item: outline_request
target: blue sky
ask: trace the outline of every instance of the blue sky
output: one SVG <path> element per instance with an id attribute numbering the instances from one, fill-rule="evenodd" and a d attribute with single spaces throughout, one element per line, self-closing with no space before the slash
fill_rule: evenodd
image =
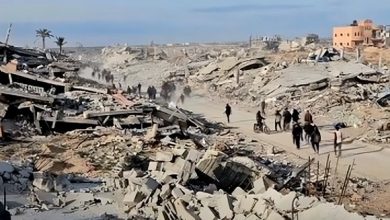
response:
<path id="1" fill-rule="evenodd" d="M 322 37 L 329 37 L 333 26 L 347 24 L 356 19 L 372 18 L 377 24 L 390 24 L 390 4 L 389 0 L 259 0 L 110 0 L 0 0 L 0 41 L 3 41 L 9 23 L 13 22 L 13 30 L 11 34 L 11 43 L 21 46 L 40 46 L 40 41 L 35 38 L 35 30 L 39 28 L 46 28 L 51 30 L 55 36 L 64 36 L 72 47 L 81 43 L 85 46 L 91 46 L 110 45 L 118 43 L 139 44 L 147 44 L 153 41 L 157 43 L 191 42 L 241 41 L 249 39 L 249 35 L 272 35 L 277 34 L 287 37 L 301 36 L 310 33 L 318 33 Z M 48 40 L 48 45 L 53 46 L 52 40 Z"/>

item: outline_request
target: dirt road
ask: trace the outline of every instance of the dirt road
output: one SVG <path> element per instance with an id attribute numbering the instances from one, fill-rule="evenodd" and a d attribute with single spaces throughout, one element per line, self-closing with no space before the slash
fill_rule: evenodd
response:
<path id="1" fill-rule="evenodd" d="M 328 154 L 330 154 L 332 171 L 333 172 L 336 165 L 336 158 L 333 151 L 333 126 L 329 124 L 318 122 L 317 125 L 319 126 L 322 136 L 322 141 L 320 145 L 320 155 L 315 154 L 311 146 L 304 141 L 303 145 L 300 150 L 296 149 L 292 142 L 291 132 L 283 132 L 273 133 L 269 135 L 263 134 L 257 134 L 253 132 L 253 126 L 255 119 L 255 115 L 256 109 L 245 109 L 232 105 L 232 113 L 230 126 L 250 137 L 263 142 L 270 144 L 302 158 L 314 157 L 317 160 L 324 166 Z M 355 165 L 352 175 L 363 177 L 378 181 L 390 179 L 390 173 L 388 169 L 390 166 L 390 149 L 354 141 L 352 144 L 343 144 L 342 155 L 339 160 L 338 171 L 338 175 L 344 175 L 349 165 L 354 161 Z M 225 104 L 217 99 L 213 100 L 198 93 L 186 100 L 182 107 L 191 111 L 202 114 L 210 120 L 226 123 L 226 117 L 223 113 Z M 267 116 L 266 124 L 273 130 L 274 121 L 274 116 Z M 349 136 L 357 132 L 352 129 L 343 130 L 344 136 Z M 314 116 L 314 120 L 320 121 L 318 117 Z"/>

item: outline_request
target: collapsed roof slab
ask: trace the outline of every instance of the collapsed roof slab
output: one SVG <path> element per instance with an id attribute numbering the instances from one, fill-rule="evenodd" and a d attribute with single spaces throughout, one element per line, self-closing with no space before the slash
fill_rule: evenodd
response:
<path id="1" fill-rule="evenodd" d="M 42 87 L 47 91 L 51 89 L 52 87 L 56 88 L 56 94 L 62 93 L 66 91 L 67 84 L 65 83 L 49 79 L 44 78 L 30 74 L 18 71 L 16 72 L 7 71 L 7 70 L 1 67 L 0 68 L 0 78 L 6 79 L 6 80 L 8 84 L 12 84 L 14 82 L 18 82 L 26 84 L 35 86 Z"/>
<path id="2" fill-rule="evenodd" d="M 50 103 L 50 104 L 54 102 L 54 98 L 52 97 L 47 97 L 24 92 L 17 90 L 14 89 L 1 87 L 0 90 L 0 94 L 9 97 L 13 97 L 10 99 L 21 99 L 37 101 L 37 102 Z"/>

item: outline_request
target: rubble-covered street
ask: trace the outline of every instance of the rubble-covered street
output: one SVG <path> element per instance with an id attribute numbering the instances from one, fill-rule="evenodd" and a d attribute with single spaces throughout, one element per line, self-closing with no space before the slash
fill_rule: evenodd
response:
<path id="1" fill-rule="evenodd" d="M 326 53 L 329 57 L 318 63 L 308 61 L 290 64 L 288 60 L 275 61 L 273 56 L 251 54 L 251 50 L 240 49 L 234 46 L 227 48 L 187 48 L 186 54 L 170 54 L 171 48 L 163 48 L 147 53 L 148 49 L 108 48 L 78 61 L 74 58 L 4 45 L 0 47 L 0 54 L 6 54 L 9 62 L 0 67 L 1 86 L 2 146 L 0 150 L 0 183 L 6 191 L 6 206 L 14 219 L 260 219 L 373 219 L 390 216 L 387 158 L 374 158 L 376 154 L 388 155 L 389 128 L 388 97 L 386 93 L 389 83 L 389 73 L 352 61 L 341 60 L 336 50 Z M 252 129 L 255 113 L 262 98 L 267 102 L 266 123 L 273 124 L 273 110 L 287 106 L 311 110 L 322 129 L 325 143 L 332 142 L 331 129 L 332 123 L 341 122 L 348 126 L 344 130 L 348 140 L 341 159 L 334 158 L 332 145 L 321 147 L 321 155 L 314 155 L 309 147 L 297 151 L 291 146 L 289 133 L 256 134 Z M 223 115 L 224 98 L 233 106 L 232 123 L 226 124 Z M 162 97 L 148 96 L 145 86 L 156 86 L 160 91 L 170 90 Z M 180 103 L 180 90 L 192 88 Z M 19 65 L 21 61 L 29 63 L 28 68 Z M 142 83 L 141 95 L 135 86 Z M 378 169 L 374 172 L 371 163 L 376 163 Z M 347 173 L 349 164 L 353 174 Z M 308 58 L 315 56 L 315 50 Z"/>
<path id="2" fill-rule="evenodd" d="M 369 2 L 356 0 L 330 1 L 256 1 L 250 0 L 198 1 L 109 1 L 83 0 L 53 1 L 47 0 L 31 1 L 13 0 L 0 4 L 0 32 L 6 37 L 0 39 L 0 220 L 290 220 L 390 220 L 390 25 L 386 24 L 390 5 L 384 0 Z"/>

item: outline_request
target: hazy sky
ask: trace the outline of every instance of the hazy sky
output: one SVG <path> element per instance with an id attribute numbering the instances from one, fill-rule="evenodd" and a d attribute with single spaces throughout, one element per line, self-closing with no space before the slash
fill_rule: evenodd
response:
<path id="1" fill-rule="evenodd" d="M 80 43 L 86 46 L 111 45 L 117 43 L 140 44 L 147 44 L 152 41 L 159 43 L 182 42 L 206 42 L 247 40 L 251 34 L 256 35 L 270 35 L 279 34 L 286 37 L 302 36 L 308 33 L 318 33 L 322 38 L 330 35 L 332 26 L 348 24 L 356 19 L 372 18 L 376 24 L 390 24 L 390 0 L 242 0 L 96 0 L 0 0 L 0 41 L 4 41 L 5 36 L 9 23 L 13 22 L 13 30 L 11 34 L 11 43 L 21 46 L 40 46 L 41 42 L 35 38 L 35 30 L 39 28 L 46 28 L 52 30 L 53 34 L 66 37 L 70 47 Z M 53 45 L 52 40 L 48 41 L 49 46 Z"/>

